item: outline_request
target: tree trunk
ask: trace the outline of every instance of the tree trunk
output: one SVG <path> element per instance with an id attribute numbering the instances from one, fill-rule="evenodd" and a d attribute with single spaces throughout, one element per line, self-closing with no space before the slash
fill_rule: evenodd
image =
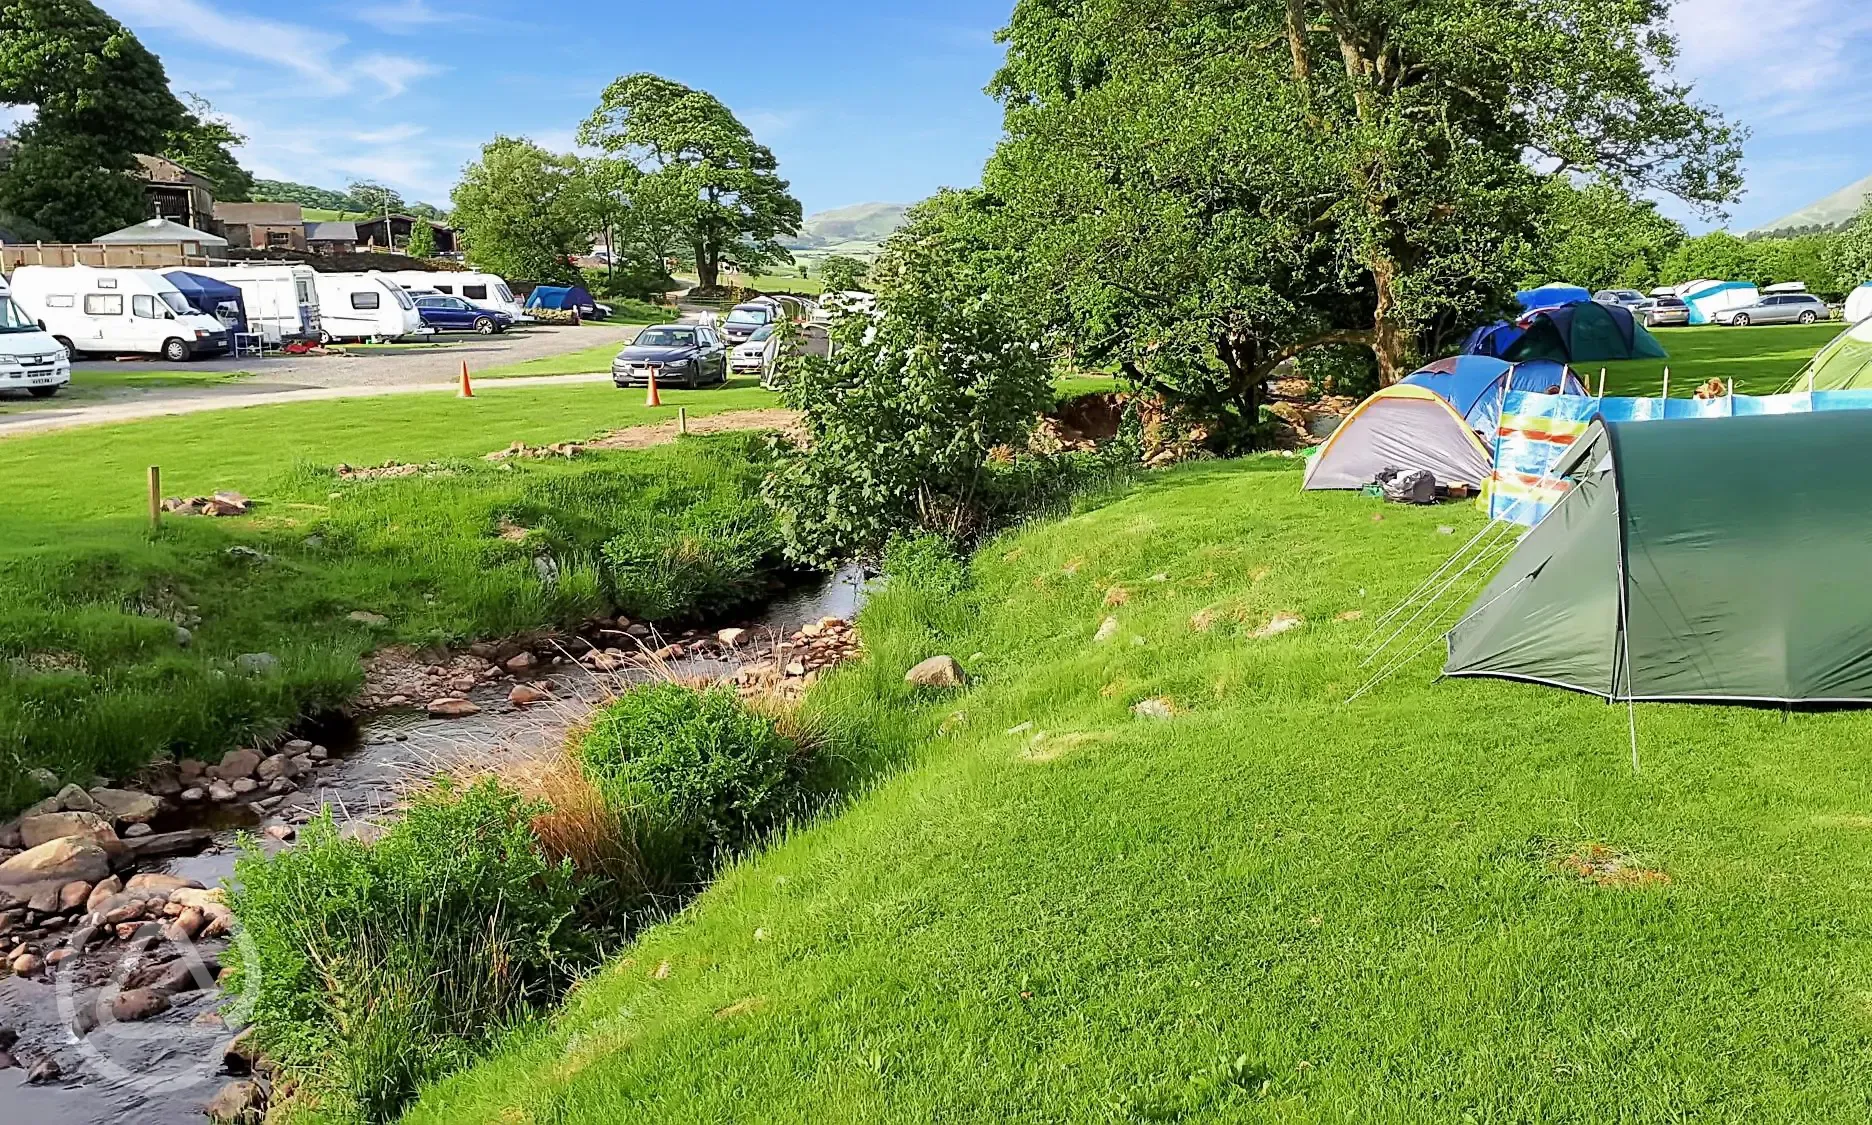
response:
<path id="1" fill-rule="evenodd" d="M 1229 374 L 1229 398 L 1246 425 L 1252 428 L 1260 424 L 1261 389 L 1267 377 L 1257 364 L 1258 348 L 1242 333 L 1233 330 L 1218 341 L 1218 354 Z"/>
<path id="2" fill-rule="evenodd" d="M 1379 369 L 1379 385 L 1385 387 L 1395 385 L 1410 374 L 1411 328 L 1399 314 L 1396 292 L 1398 265 L 1385 250 L 1377 250 L 1370 256 L 1369 267 L 1372 273 L 1377 299 L 1371 344 Z"/>
<path id="3" fill-rule="evenodd" d="M 699 245 L 694 248 L 697 267 L 699 287 L 705 290 L 712 290 L 718 286 L 720 267 L 719 257 L 708 247 Z"/>

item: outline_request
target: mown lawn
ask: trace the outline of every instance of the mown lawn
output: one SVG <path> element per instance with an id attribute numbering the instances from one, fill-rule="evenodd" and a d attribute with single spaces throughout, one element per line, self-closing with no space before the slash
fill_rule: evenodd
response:
<path id="1" fill-rule="evenodd" d="M 1872 775 L 1864 766 L 1872 716 L 1658 705 L 1637 711 L 1642 773 L 1630 765 L 1625 709 L 1557 690 L 1487 681 L 1437 682 L 1431 653 L 1375 693 L 1349 706 L 1370 624 L 1479 525 L 1469 506 L 1410 509 L 1347 494 L 1301 494 L 1290 460 L 1204 465 L 1157 476 L 1103 507 L 998 539 L 978 556 L 964 591 L 904 578 L 876 598 L 861 622 L 871 661 L 816 688 L 816 704 L 834 720 L 904 746 L 916 763 L 826 821 L 797 832 L 723 878 L 676 922 L 655 928 L 576 994 L 555 1024 L 425 1094 L 410 1122 L 1247 1121 L 1864 1121 L 1872 1111 Z M 905 667 L 939 651 L 962 658 L 976 680 L 954 696 L 917 696 L 901 682 Z M 1625 866 L 1604 883 L 1572 874 L 1563 858 L 1599 846 Z M 1130 708 L 1149 698 L 1171 703 L 1170 720 L 1137 718 Z M 1297 629 L 1265 635 L 1276 614 L 1299 615 Z M 1092 639 L 1107 615 L 1121 624 L 1105 644 Z"/>
<path id="2" fill-rule="evenodd" d="M 1654 334 L 1670 355 L 1670 359 L 1576 365 L 1577 372 L 1596 393 L 1601 366 L 1607 370 L 1606 393 L 1612 396 L 1657 396 L 1662 392 L 1664 371 L 1669 367 L 1671 397 L 1690 397 L 1699 385 L 1710 379 L 1734 380 L 1736 393 L 1757 395 L 1772 394 L 1800 371 L 1819 349 L 1845 330 L 1845 325 L 1835 322 L 1809 326 L 1783 325 L 1738 328 L 1707 326 L 1657 330 Z"/>
<path id="3" fill-rule="evenodd" d="M 103 369 L 81 368 L 73 372 L 72 381 L 53 397 L 44 399 L 33 398 L 22 392 L 0 393 L 0 414 L 70 406 L 74 404 L 100 401 L 118 392 L 129 390 L 164 389 L 223 385 L 252 377 L 250 372 L 175 368 L 151 368 L 140 365 L 129 365 L 121 368 Z"/>

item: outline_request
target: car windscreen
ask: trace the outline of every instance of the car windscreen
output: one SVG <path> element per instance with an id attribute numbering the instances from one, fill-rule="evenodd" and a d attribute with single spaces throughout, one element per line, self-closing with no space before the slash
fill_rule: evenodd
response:
<path id="1" fill-rule="evenodd" d="M 165 305 L 172 311 L 179 315 L 187 315 L 196 311 L 185 299 L 179 291 L 169 290 L 160 292 L 160 296 Z"/>
<path id="2" fill-rule="evenodd" d="M 757 329 L 749 339 L 749 343 L 757 343 L 762 342 L 770 338 L 776 330 L 776 326 L 772 324 L 766 324 Z"/>
<path id="3" fill-rule="evenodd" d="M 769 318 L 764 310 L 740 309 L 734 309 L 727 318 L 727 324 L 746 324 L 759 325 L 767 323 Z"/>
<path id="4" fill-rule="evenodd" d="M 39 326 L 21 310 L 10 298 L 0 297 L 0 333 L 13 333 L 37 331 Z"/>
<path id="5" fill-rule="evenodd" d="M 694 332 L 668 329 L 652 328 L 643 330 L 635 339 L 632 346 L 639 347 L 694 347 L 696 342 Z"/>

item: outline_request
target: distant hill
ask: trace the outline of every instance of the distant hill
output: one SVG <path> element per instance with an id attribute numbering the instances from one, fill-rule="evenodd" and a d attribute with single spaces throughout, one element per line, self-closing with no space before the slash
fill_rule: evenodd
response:
<path id="1" fill-rule="evenodd" d="M 904 223 L 909 204 L 864 203 L 813 214 L 804 219 L 799 236 L 785 241 L 789 249 L 814 250 L 835 250 L 845 253 L 872 252 Z"/>
<path id="2" fill-rule="evenodd" d="M 1849 223 L 1872 194 L 1872 175 L 1789 215 L 1750 232 L 1762 234 L 1806 228 L 1830 228 Z"/>

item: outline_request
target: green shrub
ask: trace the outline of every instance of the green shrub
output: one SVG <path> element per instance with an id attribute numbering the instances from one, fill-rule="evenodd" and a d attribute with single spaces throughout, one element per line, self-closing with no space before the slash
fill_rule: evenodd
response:
<path id="1" fill-rule="evenodd" d="M 605 543 L 604 553 L 619 610 L 632 617 L 659 621 L 705 610 L 720 611 L 751 600 L 768 588 L 768 578 L 778 558 L 778 542 L 770 514 L 756 501 L 693 507 L 674 520 L 658 515 L 640 516 L 630 521 L 623 532 Z"/>
<path id="2" fill-rule="evenodd" d="M 698 690 L 662 682 L 623 695 L 595 719 L 578 750 L 583 769 L 612 807 L 635 810 L 641 834 L 639 848 L 645 867 L 664 887 L 674 888 L 704 877 L 725 859 L 741 851 L 806 805 L 810 752 L 782 733 L 772 718 L 753 711 L 727 689 Z"/>
<path id="3" fill-rule="evenodd" d="M 337 1120 L 376 1122 L 392 1119 L 421 1084 L 456 1068 L 517 1021 L 559 996 L 575 975 L 598 960 L 598 936 L 571 925 L 586 889 L 570 863 L 552 863 L 541 850 L 528 822 L 542 809 L 490 780 L 463 790 L 443 785 L 424 797 L 374 847 L 341 837 L 328 816 L 307 826 L 297 846 L 268 860 L 256 847 L 237 862 L 232 905 L 255 959 L 236 966 L 236 989 L 254 997 L 252 1020 L 266 1055 L 305 1083 Z"/>

